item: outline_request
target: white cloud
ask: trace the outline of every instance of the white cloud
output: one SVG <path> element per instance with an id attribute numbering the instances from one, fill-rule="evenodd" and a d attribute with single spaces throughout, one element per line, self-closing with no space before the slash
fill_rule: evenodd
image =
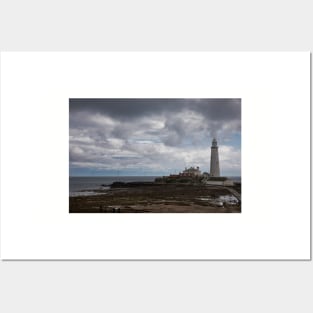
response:
<path id="1" fill-rule="evenodd" d="M 187 109 L 178 111 L 172 110 L 167 112 L 164 110 L 160 113 L 155 113 L 148 116 L 142 115 L 137 118 L 133 117 L 128 119 L 124 116 L 122 120 L 108 115 L 103 112 L 74 112 L 70 114 L 70 167 L 75 168 L 91 168 L 107 170 L 118 170 L 137 169 L 154 172 L 161 171 L 180 171 L 186 166 L 199 166 L 202 171 L 209 171 L 210 161 L 210 147 L 213 134 L 218 135 L 221 173 L 240 173 L 241 163 L 241 157 L 240 148 L 235 145 L 233 141 L 234 134 L 240 134 L 240 120 L 236 119 L 224 121 L 211 120 L 200 112 L 188 107 Z"/>

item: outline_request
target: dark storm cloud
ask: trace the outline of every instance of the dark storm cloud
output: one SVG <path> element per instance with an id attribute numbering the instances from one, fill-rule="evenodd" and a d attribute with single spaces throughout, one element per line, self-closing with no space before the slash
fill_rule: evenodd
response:
<path id="1" fill-rule="evenodd" d="M 232 119 L 240 118 L 241 110 L 241 99 L 70 99 L 70 113 L 80 112 L 83 113 L 102 114 L 117 119 L 121 120 L 133 118 L 137 119 L 143 116 L 148 116 L 158 114 L 169 114 L 175 112 L 180 112 L 185 110 L 189 110 L 197 112 L 201 114 L 209 120 L 221 120 L 226 121 Z"/>
<path id="2" fill-rule="evenodd" d="M 236 133 L 241 134 L 241 99 L 70 99 L 69 111 L 70 141 L 70 148 L 69 155 L 71 168 L 128 169 L 145 169 L 158 171 L 166 166 L 170 168 L 180 168 L 188 164 L 193 165 L 207 166 L 208 162 L 210 145 L 213 136 L 217 136 L 220 145 L 226 144 Z M 240 152 L 238 146 L 230 149 L 224 148 L 225 161 L 224 168 L 234 166 L 240 167 Z"/>
<path id="3" fill-rule="evenodd" d="M 202 114 L 208 119 L 216 121 L 226 121 L 236 119 L 240 119 L 241 111 L 241 99 L 211 99 L 205 100 L 206 99 L 198 101 L 201 103 L 195 103 L 194 110 Z M 189 105 L 192 106 L 192 104 Z"/>

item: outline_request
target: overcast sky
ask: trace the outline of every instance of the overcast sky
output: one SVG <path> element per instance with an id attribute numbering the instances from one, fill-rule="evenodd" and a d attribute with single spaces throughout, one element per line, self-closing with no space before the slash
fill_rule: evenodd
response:
<path id="1" fill-rule="evenodd" d="M 210 162 L 210 148 L 213 137 L 218 140 L 221 175 L 230 176 L 241 176 L 241 99 L 69 99 L 69 148 L 70 176 L 100 175 L 107 176 L 166 175 L 180 172 L 187 166 L 199 166 L 201 171 L 209 172 Z"/>

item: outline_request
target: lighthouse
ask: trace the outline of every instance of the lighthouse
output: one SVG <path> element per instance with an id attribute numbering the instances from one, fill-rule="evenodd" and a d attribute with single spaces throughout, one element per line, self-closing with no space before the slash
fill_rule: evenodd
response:
<path id="1" fill-rule="evenodd" d="M 213 177 L 218 177 L 220 176 L 219 159 L 218 151 L 217 140 L 214 138 L 212 142 L 211 150 L 211 154 L 210 171 L 210 176 Z"/>

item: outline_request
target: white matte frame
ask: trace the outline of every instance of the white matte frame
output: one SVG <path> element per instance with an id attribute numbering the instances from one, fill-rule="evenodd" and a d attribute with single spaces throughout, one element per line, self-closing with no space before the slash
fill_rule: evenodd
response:
<path id="1" fill-rule="evenodd" d="M 1 259 L 198 259 L 221 260 L 257 259 L 262 260 L 310 260 L 310 52 L 78 52 L 3 52 L 1 56 Z M 242 214 L 68 214 L 69 98 L 242 98 Z"/>

